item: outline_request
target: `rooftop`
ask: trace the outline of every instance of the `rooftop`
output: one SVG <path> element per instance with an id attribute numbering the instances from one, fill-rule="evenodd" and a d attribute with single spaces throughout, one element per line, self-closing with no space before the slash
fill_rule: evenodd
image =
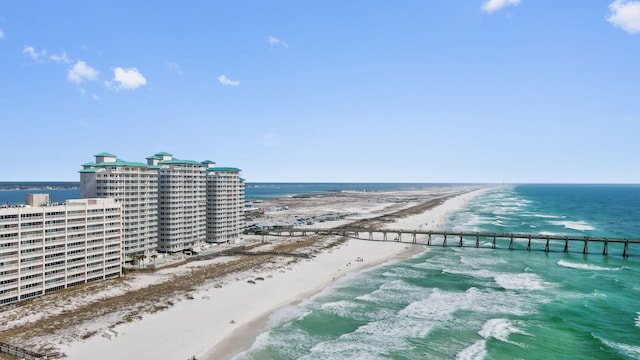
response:
<path id="1" fill-rule="evenodd" d="M 117 156 L 107 152 L 103 152 L 95 155 L 93 156 L 97 157 L 115 157 Z"/>

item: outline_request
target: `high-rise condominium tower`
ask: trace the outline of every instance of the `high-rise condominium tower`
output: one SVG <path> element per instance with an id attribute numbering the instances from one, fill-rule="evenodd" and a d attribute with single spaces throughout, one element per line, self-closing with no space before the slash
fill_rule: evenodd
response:
<path id="1" fill-rule="evenodd" d="M 122 205 L 123 213 L 123 244 L 125 256 L 129 256 L 133 254 L 148 254 L 156 251 L 158 238 L 158 169 L 143 163 L 124 161 L 109 153 L 95 154 L 95 162 L 82 165 L 84 169 L 80 171 L 80 198 L 112 198 Z"/>

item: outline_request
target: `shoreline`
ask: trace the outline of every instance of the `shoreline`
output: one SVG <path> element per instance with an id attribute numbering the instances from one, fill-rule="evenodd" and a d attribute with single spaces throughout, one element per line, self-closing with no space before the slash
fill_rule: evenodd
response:
<path id="1" fill-rule="evenodd" d="M 332 279 L 321 283 L 316 283 L 314 288 L 304 293 L 297 294 L 297 296 L 281 306 L 266 310 L 264 313 L 238 328 L 232 331 L 219 341 L 214 344 L 210 350 L 198 357 L 198 359 L 209 360 L 228 360 L 249 349 L 259 335 L 270 328 L 270 323 L 272 315 L 279 310 L 288 307 L 294 307 L 307 300 L 312 299 L 329 290 L 334 286 L 341 283 L 347 275 L 352 275 L 357 274 L 400 261 L 422 253 L 429 250 L 423 245 L 415 245 L 403 243 L 391 243 L 396 245 L 400 251 L 395 252 L 391 255 L 371 262 L 363 263 L 359 266 L 352 266 L 352 268 L 335 275 Z M 357 240 L 353 239 L 348 242 L 358 242 L 367 240 Z"/>
<path id="2" fill-rule="evenodd" d="M 138 359 L 172 358 L 228 359 L 250 348 L 259 334 L 269 328 L 272 313 L 314 297 L 336 284 L 347 274 L 355 274 L 428 251 L 428 247 L 399 242 L 383 242 L 352 239 L 345 240 L 335 236 L 271 238 L 275 241 L 263 247 L 284 251 L 289 248 L 313 254 L 314 258 L 304 260 L 279 257 L 238 257 L 220 258 L 206 262 L 189 262 L 174 268 L 160 269 L 154 273 L 136 274 L 120 283 L 109 282 L 103 291 L 99 288 L 85 298 L 75 297 L 63 299 L 70 308 L 90 312 L 90 319 L 73 322 L 58 331 L 34 334 L 24 339 L 24 344 L 35 348 L 54 345 L 59 352 L 72 359 L 130 358 L 134 353 Z M 336 212 L 358 212 L 349 218 L 320 224 L 329 228 L 361 220 L 386 218 L 376 226 L 414 228 L 425 227 L 434 228 L 443 226 L 451 212 L 463 209 L 469 200 L 492 188 L 475 186 L 464 189 L 450 188 L 372 193 L 343 193 L 300 199 L 275 199 L 271 204 L 289 201 L 292 210 L 267 216 L 306 216 Z M 43 303 L 30 311 L 28 307 L 10 312 L 12 319 L 3 326 L 17 326 L 29 324 L 29 320 L 23 320 L 25 315 L 37 311 L 42 322 L 68 310 L 58 308 L 54 296 L 34 300 Z M 205 280 L 166 296 L 157 288 L 181 278 L 192 282 L 193 273 L 202 278 L 202 273 L 211 274 Z M 112 296 L 125 297 L 130 291 L 136 300 L 138 293 L 149 294 L 142 303 L 129 303 L 119 310 L 103 313 L 101 309 L 106 304 L 113 305 Z M 117 336 L 102 337 L 106 330 L 114 331 Z M 423 205 L 441 199 L 437 204 L 427 207 Z M 156 310 L 148 311 L 150 303 Z M 121 304 L 127 299 L 116 299 Z M 76 312 L 70 316 L 82 315 Z M 130 311 L 129 304 L 135 309 Z"/>
<path id="3" fill-rule="evenodd" d="M 274 312 L 287 306 L 296 306 L 304 301 L 320 295 L 323 291 L 332 289 L 329 282 L 317 285 L 316 290 L 306 294 L 301 294 L 286 305 L 267 311 L 259 317 L 230 333 L 226 337 L 214 344 L 210 350 L 197 359 L 207 360 L 229 360 L 242 353 L 249 350 L 259 335 L 265 331 L 269 330 L 269 321 Z M 438 205 L 432 207 L 422 213 L 396 220 L 401 226 L 416 227 L 426 220 L 426 224 L 441 225 L 452 212 L 462 210 L 470 200 L 489 190 L 486 188 L 461 194 L 448 199 Z M 398 262 L 429 251 L 428 246 L 403 243 L 390 243 L 406 247 L 403 251 L 397 252 L 377 262 L 364 265 L 358 268 L 353 268 L 342 274 L 341 278 L 349 274 L 353 275 Z M 351 242 L 378 243 L 375 241 L 350 239 Z"/>

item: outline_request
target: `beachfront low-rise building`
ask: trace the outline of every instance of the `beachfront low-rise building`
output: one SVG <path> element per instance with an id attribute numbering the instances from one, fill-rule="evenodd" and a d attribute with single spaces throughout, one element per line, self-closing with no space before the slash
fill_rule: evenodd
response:
<path id="1" fill-rule="evenodd" d="M 4 305 L 84 283 L 118 277 L 122 274 L 122 205 L 111 199 L 88 199 L 68 200 L 62 205 L 48 205 L 48 196 L 40 194 L 35 196 L 28 196 L 25 205 L 0 208 L 0 305 Z"/>

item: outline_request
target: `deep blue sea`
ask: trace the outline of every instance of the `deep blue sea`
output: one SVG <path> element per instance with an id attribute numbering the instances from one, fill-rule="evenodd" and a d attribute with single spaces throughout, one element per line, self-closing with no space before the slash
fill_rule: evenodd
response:
<path id="1" fill-rule="evenodd" d="M 631 256 L 623 259 L 621 247 L 609 246 L 609 256 L 602 256 L 602 246 L 591 245 L 587 255 L 582 254 L 582 244 L 570 244 L 569 253 L 562 252 L 562 244 L 553 247 L 549 253 L 542 251 L 545 243 L 534 243 L 529 253 L 524 239 L 510 252 L 505 243 L 493 250 L 487 241 L 480 248 L 431 246 L 419 256 L 356 274 L 350 274 L 319 294 L 297 305 L 286 307 L 272 314 L 268 330 L 260 334 L 249 350 L 237 355 L 235 359 L 629 359 L 640 359 L 640 245 L 630 245 Z M 448 228 L 457 230 L 640 238 L 640 185 L 518 185 L 495 188 L 471 201 L 467 209 L 451 215 Z"/>
<path id="2" fill-rule="evenodd" d="M 17 204 L 21 204 L 25 202 L 25 195 L 35 193 L 45 193 L 49 194 L 51 202 L 63 202 L 68 199 L 78 199 L 80 194 L 78 182 L 0 182 L 0 205 Z"/>

